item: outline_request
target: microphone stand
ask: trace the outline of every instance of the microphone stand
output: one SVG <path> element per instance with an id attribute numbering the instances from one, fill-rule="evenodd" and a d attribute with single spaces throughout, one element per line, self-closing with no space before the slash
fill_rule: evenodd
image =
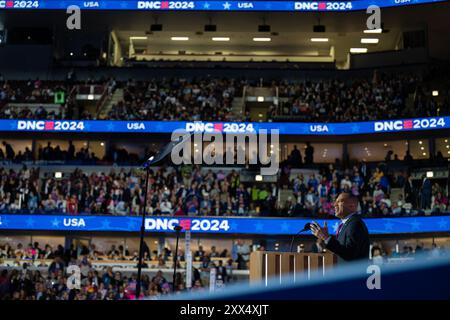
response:
<path id="1" fill-rule="evenodd" d="M 294 241 L 296 237 L 297 236 L 301 233 L 310 230 L 308 229 L 303 228 L 305 229 L 301 230 L 294 235 L 292 236 L 291 245 L 290 243 L 290 248 L 289 252 L 292 252 L 293 248 Z"/>
<path id="2" fill-rule="evenodd" d="M 175 292 L 175 286 L 176 274 L 177 264 L 177 260 L 179 241 L 180 231 L 181 233 L 182 227 L 178 225 L 174 227 L 174 229 L 176 233 L 176 241 L 175 252 L 173 260 L 174 267 L 173 274 L 173 283 L 172 292 Z"/>
<path id="3" fill-rule="evenodd" d="M 150 169 L 148 165 L 146 167 L 145 192 L 144 199 L 144 203 L 142 217 L 142 221 L 140 231 L 140 241 L 139 250 L 138 271 L 137 275 L 136 292 L 136 299 L 140 299 L 139 298 L 141 290 L 141 272 L 143 260 L 143 248 L 144 244 L 145 224 L 146 208 L 147 204 L 148 186 Z"/>
<path id="4" fill-rule="evenodd" d="M 168 144 L 158 153 L 154 156 L 150 157 L 144 164 L 143 167 L 146 168 L 145 190 L 143 211 L 142 216 L 142 221 L 140 231 L 139 259 L 138 262 L 138 270 L 136 288 L 136 300 L 138 300 L 140 295 L 141 289 L 141 277 L 143 258 L 144 235 L 145 233 L 145 220 L 147 203 L 148 187 L 149 178 L 150 170 L 150 165 L 154 165 L 159 162 L 164 160 L 164 158 L 168 156 L 176 145 L 183 144 L 187 142 L 191 137 L 194 133 L 188 133 L 183 136 L 179 137 L 178 141 L 173 140 Z M 179 231 L 177 231 L 177 247 L 178 245 L 178 239 Z"/>

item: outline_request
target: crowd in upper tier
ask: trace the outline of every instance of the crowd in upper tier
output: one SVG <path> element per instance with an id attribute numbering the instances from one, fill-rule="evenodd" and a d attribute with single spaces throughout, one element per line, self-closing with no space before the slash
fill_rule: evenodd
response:
<path id="1" fill-rule="evenodd" d="M 113 106 L 108 114 L 108 118 L 112 120 L 187 120 L 191 121 L 204 120 L 224 121 L 229 119 L 233 98 L 238 90 L 242 90 L 243 83 L 230 79 L 202 79 L 189 81 L 185 79 L 173 78 L 175 79 L 168 79 L 140 82 L 131 80 L 126 83 L 124 89 L 124 99 Z"/>
<path id="2" fill-rule="evenodd" d="M 416 117 L 450 114 L 450 100 L 446 99 L 435 99 L 421 77 L 403 74 L 387 74 L 375 71 L 373 77 L 363 77 L 347 79 L 331 78 L 319 80 L 275 80 L 263 85 L 274 93 L 278 91 L 279 103 L 270 105 L 266 111 L 268 121 L 304 121 L 337 122 L 364 121 L 418 116 Z M 123 98 L 105 109 L 106 119 L 115 120 L 183 120 L 190 121 L 203 120 L 208 121 L 249 120 L 250 111 L 244 109 L 244 113 L 233 111 L 233 101 L 235 97 L 242 97 L 245 86 L 257 86 L 261 83 L 243 78 L 164 78 L 145 81 L 138 81 L 131 79 L 127 81 L 117 81 L 112 78 L 98 83 L 103 86 L 110 98 L 117 87 L 123 89 Z M 10 82 L 0 78 L 0 118 L 55 119 L 95 119 L 101 112 L 96 115 L 86 111 L 74 112 L 74 105 L 63 104 L 57 112 L 39 104 L 51 102 L 56 91 L 70 92 L 73 87 L 81 84 L 69 82 L 46 82 L 38 80 L 21 82 L 16 81 Z M 25 102 L 24 106 L 9 106 L 8 103 Z"/>
<path id="3" fill-rule="evenodd" d="M 421 82 L 417 77 L 397 75 L 380 75 L 376 73 L 373 79 L 354 79 L 350 81 L 344 81 L 335 79 L 323 81 L 309 81 L 297 83 L 292 83 L 285 81 L 273 85 L 279 87 L 280 97 L 288 97 L 287 101 L 282 102 L 278 107 L 272 106 L 269 111 L 269 118 L 276 120 L 279 116 L 289 117 L 287 121 L 294 119 L 300 121 L 325 122 L 337 122 L 370 121 L 414 116 L 419 117 L 430 117 L 450 113 L 450 102 L 438 103 L 423 91 L 420 86 Z M 410 94 L 416 94 L 412 109 L 408 111 L 406 101 Z"/>
<path id="4" fill-rule="evenodd" d="M 433 182 L 425 177 L 414 181 L 407 170 L 390 169 L 390 162 L 374 166 L 361 162 L 353 167 L 345 169 L 336 168 L 331 165 L 322 167 L 317 174 L 306 175 L 293 173 L 290 165 L 283 164 L 280 178 L 277 183 L 241 183 L 239 169 L 220 170 L 207 169 L 196 166 L 186 165 L 175 168 L 163 166 L 151 173 L 146 210 L 148 214 L 158 215 L 221 216 L 316 216 L 333 217 L 333 203 L 337 195 L 342 192 L 349 192 L 360 198 L 360 210 L 369 216 L 416 215 L 424 214 L 423 210 L 430 210 L 438 215 L 449 212 L 448 186 L 441 183 Z M 130 215 L 136 215 L 142 212 L 144 205 L 144 172 L 138 169 L 126 170 L 122 168 L 113 169 L 109 172 L 94 172 L 90 173 L 77 169 L 59 178 L 39 172 L 39 168 L 28 168 L 25 166 L 19 171 L 0 167 L 0 213 L 48 213 Z M 278 197 L 281 193 L 285 194 L 289 190 L 287 198 Z"/>

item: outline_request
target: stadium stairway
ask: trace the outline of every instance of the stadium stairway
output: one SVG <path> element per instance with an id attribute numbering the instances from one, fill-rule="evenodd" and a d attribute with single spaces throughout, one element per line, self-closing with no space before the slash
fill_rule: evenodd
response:
<path id="1" fill-rule="evenodd" d="M 113 106 L 123 99 L 124 95 L 123 89 L 121 88 L 117 88 L 109 99 L 108 99 L 99 112 L 98 119 L 103 120 L 108 118 L 108 114 L 111 110 Z"/>
<path id="2" fill-rule="evenodd" d="M 239 120 L 242 120 L 243 116 L 244 104 L 244 99 L 241 97 L 234 97 L 232 102 L 231 113 L 231 119 L 229 119 L 235 121 Z"/>
<path id="3" fill-rule="evenodd" d="M 290 198 L 291 200 L 295 200 L 294 198 L 293 191 L 289 189 L 283 189 L 279 190 L 279 200 L 281 204 L 285 204 L 289 199 Z"/>
<path id="4" fill-rule="evenodd" d="M 415 94 L 413 93 L 411 93 L 406 97 L 405 102 L 405 106 L 404 115 L 414 115 L 415 113 L 414 108 Z"/>

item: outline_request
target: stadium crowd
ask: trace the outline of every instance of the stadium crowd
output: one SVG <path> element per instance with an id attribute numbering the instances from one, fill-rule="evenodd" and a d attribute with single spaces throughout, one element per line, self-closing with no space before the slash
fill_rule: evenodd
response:
<path id="1" fill-rule="evenodd" d="M 433 214 L 448 214 L 450 209 L 448 196 L 449 178 L 446 182 L 431 180 L 424 175 L 418 180 L 414 181 L 406 165 L 413 159 L 407 154 L 404 161 L 391 159 L 391 154 L 387 153 L 386 160 L 375 166 L 362 161 L 349 168 L 339 169 L 332 164 L 321 168 L 318 174 L 311 174 L 307 176 L 301 173 L 293 177 L 291 173 L 292 167 L 288 165 L 283 167 L 280 180 L 280 188 L 290 188 L 293 192 L 293 196 L 288 198 L 284 204 L 280 204 L 281 215 L 296 216 L 315 216 L 328 217 L 333 215 L 334 209 L 333 203 L 338 195 L 342 192 L 351 193 L 359 199 L 359 209 L 366 217 L 383 217 L 407 215 L 423 215 L 427 209 Z M 289 160 L 297 158 L 298 150 L 294 150 Z M 399 166 L 402 162 L 404 166 Z"/>
<path id="2" fill-rule="evenodd" d="M 366 121 L 407 117 L 423 117 L 450 114 L 450 101 L 446 100 L 438 102 L 433 98 L 425 87 L 424 81 L 421 77 L 404 74 L 389 74 L 374 72 L 373 78 L 368 78 L 320 80 L 272 81 L 272 89 L 277 88 L 282 102 L 277 106 L 273 105 L 267 111 L 268 121 L 308 121 L 333 122 Z M 207 77 L 189 79 L 185 78 L 155 79 L 147 81 L 103 79 L 98 83 L 106 88 L 110 96 L 116 88 L 123 88 L 123 99 L 114 104 L 107 114 L 107 120 L 147 120 L 226 121 L 237 116 L 231 113 L 233 98 L 242 96 L 244 86 L 249 85 L 260 85 L 252 80 L 229 78 L 216 78 Z M 65 118 L 70 119 L 76 114 L 79 119 L 95 119 L 95 116 L 85 112 L 78 113 L 68 112 L 67 106 L 62 106 L 60 113 L 48 112 L 41 106 L 33 111 L 27 107 L 16 108 L 8 106 L 1 108 L 2 104 L 18 101 L 36 103 L 49 100 L 57 90 L 69 91 L 71 82 L 48 83 L 38 80 L 33 81 L 8 83 L 8 81 L 0 82 L 0 118 L 55 119 Z M 413 108 L 406 108 L 406 100 L 409 94 L 414 94 Z M 249 120 L 249 111 L 242 116 L 242 120 Z"/>
<path id="3" fill-rule="evenodd" d="M 110 251 L 103 253 L 99 252 L 93 244 L 76 248 L 73 245 L 66 249 L 60 244 L 54 250 L 48 243 L 42 249 L 38 242 L 30 243 L 26 249 L 20 242 L 14 250 L 8 243 L 0 244 L 0 262 L 4 259 L 15 259 L 15 263 L 12 267 L 1 269 L 0 274 L 0 300 L 131 300 L 136 298 L 136 292 L 137 274 L 119 270 L 113 271 L 112 267 L 94 267 L 93 262 L 101 260 L 101 253 L 107 259 L 118 261 L 130 260 L 138 262 L 137 251 L 130 256 L 128 250 L 122 246 L 112 245 Z M 152 277 L 144 272 L 141 281 L 141 290 L 140 298 L 151 299 L 158 299 L 163 296 L 174 293 L 178 294 L 189 291 L 199 291 L 207 289 L 201 273 L 209 274 L 212 269 L 216 269 L 216 285 L 225 286 L 231 281 L 235 281 L 233 275 L 233 259 L 228 259 L 227 263 L 223 265 L 223 260 L 211 261 L 215 257 L 230 257 L 225 249 L 222 253 L 217 252 L 213 246 L 208 253 L 200 246 L 194 253 L 195 260 L 202 262 L 198 268 L 194 267 L 191 286 L 186 286 L 185 278 L 179 271 L 175 276 L 175 287 L 172 280 L 165 276 L 162 270 L 156 271 Z M 371 262 L 378 265 L 408 259 L 413 259 L 418 254 L 434 258 L 445 257 L 448 253 L 448 247 L 438 247 L 434 241 L 429 249 L 422 243 L 417 243 L 414 249 L 411 245 L 405 245 L 402 250 L 387 248 L 381 243 L 373 242 L 371 252 Z M 172 253 L 167 247 L 160 255 L 155 251 L 151 253 L 146 245 L 144 252 L 143 269 L 147 268 L 150 261 L 159 262 L 155 270 L 165 268 L 165 262 L 172 259 Z M 73 288 L 74 282 L 69 271 L 68 266 L 78 266 L 80 270 L 80 288 Z M 238 257 L 236 261 L 242 260 L 242 254 L 249 254 L 250 248 L 239 241 L 235 244 L 245 250 L 235 252 Z M 322 251 L 321 245 L 318 241 L 312 247 L 313 252 Z M 183 252 L 179 252 L 179 262 L 184 260 Z M 38 268 L 30 268 L 33 263 Z M 264 250 L 263 246 L 257 250 Z M 49 264 L 44 262 L 51 260 Z"/>
<path id="4" fill-rule="evenodd" d="M 187 165 L 176 168 L 163 166 L 151 172 L 146 210 L 150 215 L 201 216 L 310 216 L 333 217 L 333 201 L 340 192 L 349 192 L 360 198 L 360 209 L 368 217 L 411 215 L 423 215 L 427 209 L 434 214 L 444 214 L 449 212 L 448 186 L 432 181 L 424 176 L 421 181 L 414 181 L 406 169 L 402 170 L 391 169 L 389 163 L 381 163 L 375 166 L 361 162 L 348 169 L 337 168 L 333 165 L 323 166 L 315 173 L 307 175 L 293 169 L 289 166 L 282 166 L 279 183 L 241 183 L 239 169 L 226 171 L 218 169 L 201 170 L 200 166 L 191 166 Z M 78 168 L 58 179 L 45 173 L 41 174 L 39 168 L 30 168 L 24 166 L 21 170 L 15 171 L 11 169 L 0 168 L 0 213 L 54 213 L 81 214 L 138 215 L 144 208 L 144 172 L 138 169 L 125 170 L 124 168 L 112 169 L 109 173 L 99 172 L 88 173 Z M 279 193 L 284 190 L 290 190 L 290 196 L 286 199 L 279 201 Z"/>
<path id="5" fill-rule="evenodd" d="M 108 114 L 108 119 L 115 120 L 187 120 L 191 121 L 204 120 L 224 121 L 229 119 L 233 97 L 234 97 L 237 91 L 242 90 L 243 83 L 233 79 L 196 79 L 190 80 L 178 78 L 139 82 L 130 79 L 124 86 L 124 100 L 114 105 Z"/>
<path id="6" fill-rule="evenodd" d="M 375 77 L 371 80 L 365 79 L 356 79 L 348 81 L 337 80 L 321 81 L 307 81 L 299 83 L 290 83 L 285 81 L 277 85 L 280 92 L 280 96 L 289 98 L 287 102 L 282 103 L 279 108 L 272 107 L 269 111 L 269 117 L 273 118 L 278 115 L 291 116 L 306 121 L 329 122 L 369 121 L 402 117 L 405 109 L 405 100 L 408 94 L 415 91 L 418 80 L 414 78 L 405 78 L 399 75 L 393 76 Z M 417 116 L 430 116 L 435 115 L 436 106 L 426 106 L 429 108 L 419 109 Z"/>
<path id="7" fill-rule="evenodd" d="M 138 262 L 138 254 L 135 250 L 131 256 L 127 248 L 113 245 L 107 252 L 99 252 L 94 244 L 77 248 L 72 245 L 66 249 L 60 244 L 54 250 L 48 243 L 42 249 L 37 241 L 30 244 L 25 248 L 20 242 L 14 250 L 8 243 L 0 245 L 0 259 L 15 259 L 14 267 L 20 267 L 12 270 L 3 269 L 0 274 L 0 300 L 124 300 L 135 299 L 137 274 L 118 271 L 113 272 L 112 267 L 97 268 L 91 263 L 105 259 L 119 261 L 131 261 Z M 141 282 L 141 298 L 157 299 L 162 295 L 192 291 L 204 290 L 205 286 L 201 273 L 216 269 L 216 282 L 224 285 L 233 280 L 233 260 L 226 249 L 219 253 L 213 245 L 208 253 L 200 245 L 193 255 L 195 261 L 200 261 L 199 267 L 193 267 L 192 286 L 186 286 L 185 279 L 179 271 L 176 275 L 174 287 L 173 280 L 169 281 L 159 269 L 153 277 L 144 273 Z M 148 269 L 151 261 L 158 263 L 154 268 L 161 269 L 167 268 L 166 263 L 174 258 L 172 252 L 167 248 L 160 254 L 156 251 L 151 252 L 145 243 L 144 249 L 143 268 Z M 79 266 L 81 275 L 80 289 L 70 289 L 68 267 L 73 265 Z M 185 259 L 183 251 L 178 252 L 178 268 Z M 30 271 L 30 265 L 36 261 L 38 270 Z M 242 258 L 240 253 L 236 252 L 236 261 L 241 264 Z M 225 258 L 226 264 L 220 259 L 213 262 L 212 258 Z M 49 265 L 44 262 L 52 259 Z"/>

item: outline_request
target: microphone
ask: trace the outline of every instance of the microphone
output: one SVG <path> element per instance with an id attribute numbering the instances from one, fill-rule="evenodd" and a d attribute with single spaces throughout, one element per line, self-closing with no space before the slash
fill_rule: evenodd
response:
<path id="1" fill-rule="evenodd" d="M 309 222 L 305 224 L 302 230 L 301 230 L 294 235 L 293 236 L 292 238 L 289 252 L 292 252 L 294 241 L 296 236 L 303 232 L 311 230 L 310 229 L 311 224 Z"/>
<path id="2" fill-rule="evenodd" d="M 298 232 L 297 234 L 298 234 L 305 231 L 309 231 L 310 229 L 311 224 L 309 222 L 305 224 L 303 229 Z"/>
<path id="3" fill-rule="evenodd" d="M 147 168 L 152 165 L 155 165 L 165 159 L 171 153 L 175 146 L 183 144 L 187 142 L 194 134 L 194 132 L 189 132 L 178 138 L 178 140 L 172 141 L 170 142 L 161 149 L 158 153 L 146 160 L 142 167 Z"/>

